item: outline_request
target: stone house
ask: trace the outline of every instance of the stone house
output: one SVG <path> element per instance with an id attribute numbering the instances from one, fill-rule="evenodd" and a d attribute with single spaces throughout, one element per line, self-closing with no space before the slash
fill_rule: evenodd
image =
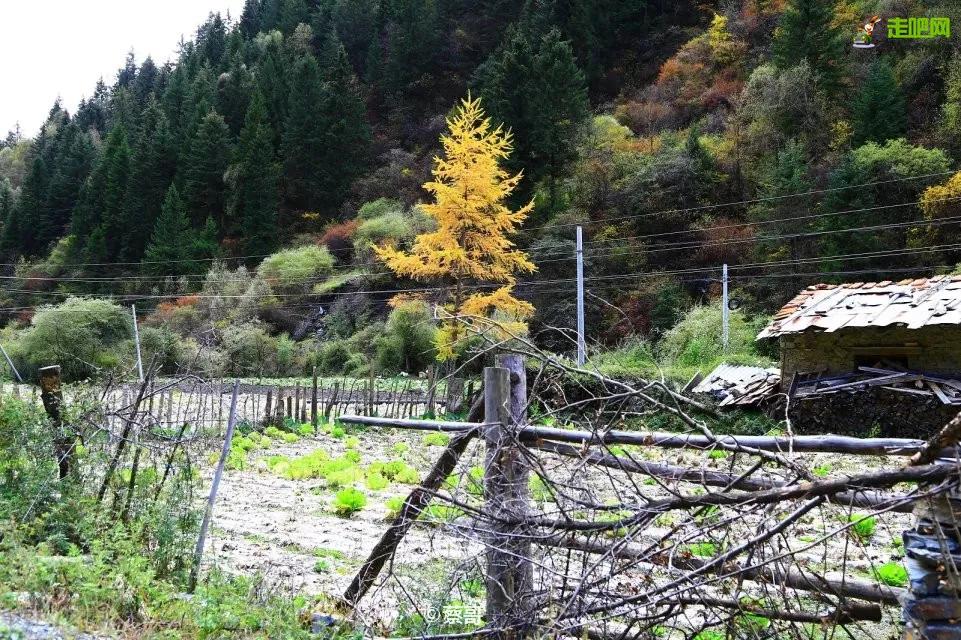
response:
<path id="1" fill-rule="evenodd" d="M 961 276 L 939 276 L 928 278 L 834 285 L 818 284 L 803 290 L 774 316 L 770 324 L 758 335 L 758 339 L 779 339 L 780 348 L 781 391 L 791 398 L 791 419 L 802 432 L 845 432 L 858 435 L 878 434 L 916 437 L 940 428 L 961 409 L 961 326 Z"/>
<path id="2" fill-rule="evenodd" d="M 933 278 L 834 285 L 821 284 L 808 287 L 783 307 L 759 335 L 757 339 L 778 338 L 780 342 L 782 388 L 789 387 L 796 375 L 831 375 L 856 371 L 860 366 L 893 367 L 939 374 L 961 374 L 961 276 L 938 276 Z"/>

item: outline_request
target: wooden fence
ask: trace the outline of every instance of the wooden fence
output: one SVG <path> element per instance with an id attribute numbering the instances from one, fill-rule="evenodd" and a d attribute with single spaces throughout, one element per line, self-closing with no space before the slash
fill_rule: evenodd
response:
<path id="1" fill-rule="evenodd" d="M 486 450 L 482 509 L 474 515 L 483 520 L 486 555 L 486 625 L 470 636 L 518 637 L 541 631 L 598 638 L 613 637 L 591 626 L 591 613 L 614 614 L 601 603 L 584 607 L 579 616 L 560 625 L 556 611 L 545 611 L 532 577 L 532 546 L 554 547 L 633 560 L 686 573 L 671 584 L 706 575 L 729 576 L 837 600 L 833 609 L 812 611 L 780 609 L 721 597 L 682 595 L 664 601 L 665 586 L 619 596 L 621 603 L 651 603 L 651 607 L 727 607 L 763 618 L 833 625 L 859 620 L 880 621 L 882 605 L 902 605 L 907 638 L 961 639 L 961 580 L 957 571 L 961 563 L 961 500 L 958 488 L 957 446 L 961 423 L 957 418 L 932 440 L 860 438 L 829 436 L 724 436 L 565 429 L 527 424 L 527 376 L 521 355 L 499 355 L 496 367 L 485 368 L 482 401 L 475 402 L 465 422 L 344 415 L 339 420 L 350 425 L 449 432 L 453 437 L 420 486 L 414 489 L 345 592 L 344 599 L 352 607 L 357 605 L 392 559 L 400 541 L 425 510 L 474 438 L 482 440 Z M 751 559 L 759 544 L 824 502 L 916 514 L 916 526 L 903 533 L 909 587 L 893 587 L 874 581 L 854 578 L 830 579 L 811 571 Z M 538 513 L 532 507 L 528 484 L 534 453 L 572 458 L 584 463 L 671 482 L 687 482 L 706 487 L 721 487 L 721 491 L 676 493 L 664 499 L 647 501 L 637 513 L 603 523 L 577 521 Z M 790 501 L 801 505 L 780 523 L 712 559 L 664 553 L 640 546 L 586 539 L 584 533 L 643 524 L 658 514 L 676 510 L 707 509 L 730 505 L 780 505 Z M 898 468 L 822 480 L 801 472 L 798 482 L 779 482 L 751 477 L 753 472 L 774 460 L 785 462 L 785 452 L 828 452 L 858 455 L 906 456 L 907 464 Z M 758 458 L 749 472 L 735 474 L 639 460 L 612 452 L 611 445 L 636 445 L 661 448 L 721 450 Z M 917 483 L 917 489 L 904 493 L 891 492 L 891 487 L 904 482 Z"/>

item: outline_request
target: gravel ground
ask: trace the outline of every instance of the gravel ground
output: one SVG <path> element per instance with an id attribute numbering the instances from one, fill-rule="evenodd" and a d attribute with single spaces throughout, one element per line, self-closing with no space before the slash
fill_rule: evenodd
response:
<path id="1" fill-rule="evenodd" d="M 80 634 L 63 629 L 50 623 L 33 619 L 16 614 L 0 612 L 0 640 L 104 640 L 99 637 L 86 634 Z"/>

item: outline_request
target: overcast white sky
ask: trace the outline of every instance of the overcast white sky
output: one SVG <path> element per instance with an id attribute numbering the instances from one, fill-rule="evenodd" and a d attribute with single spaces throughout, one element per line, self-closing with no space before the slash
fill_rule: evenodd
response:
<path id="1" fill-rule="evenodd" d="M 0 138 L 18 122 L 26 135 L 35 135 L 57 95 L 62 98 L 64 105 L 72 114 L 82 97 L 91 95 L 96 82 L 102 76 L 108 84 L 112 83 L 128 52 L 133 48 L 138 64 L 149 54 L 158 65 L 174 57 L 181 34 L 189 39 L 211 11 L 229 12 L 235 21 L 239 16 L 245 0 L 0 0 Z"/>

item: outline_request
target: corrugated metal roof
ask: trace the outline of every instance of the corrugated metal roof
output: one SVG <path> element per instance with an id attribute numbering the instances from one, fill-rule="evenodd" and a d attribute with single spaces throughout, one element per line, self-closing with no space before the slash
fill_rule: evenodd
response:
<path id="1" fill-rule="evenodd" d="M 874 283 L 850 283 L 837 285 L 823 284 L 813 285 L 802 291 L 776 313 L 769 325 L 758 335 L 759 339 L 812 330 L 831 332 L 844 328 L 859 327 L 883 327 L 897 325 L 911 329 L 940 324 L 961 324 L 961 276 L 936 276 L 932 278 L 908 279 L 897 282 L 886 281 Z"/>

